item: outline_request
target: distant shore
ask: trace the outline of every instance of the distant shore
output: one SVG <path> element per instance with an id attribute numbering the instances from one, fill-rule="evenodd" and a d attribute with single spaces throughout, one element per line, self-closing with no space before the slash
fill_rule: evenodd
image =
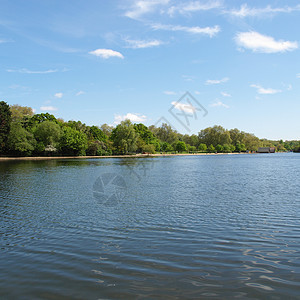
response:
<path id="1" fill-rule="evenodd" d="M 174 156 L 190 156 L 221 155 L 229 155 L 244 154 L 248 154 L 246 153 L 175 153 L 177 154 L 169 153 L 158 153 L 154 154 L 145 154 L 125 155 L 121 155 L 99 156 L 69 156 L 37 157 L 0 157 L 0 161 L 19 160 L 47 160 L 68 159 L 93 159 L 98 158 L 96 159 L 109 158 L 138 158 L 153 157 Z"/>

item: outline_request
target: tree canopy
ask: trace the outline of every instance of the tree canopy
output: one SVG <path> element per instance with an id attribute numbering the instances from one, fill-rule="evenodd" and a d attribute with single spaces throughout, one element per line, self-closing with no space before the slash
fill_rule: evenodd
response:
<path id="1" fill-rule="evenodd" d="M 61 119 L 57 119 L 54 115 L 47 113 L 34 114 L 33 109 L 29 107 L 17 105 L 10 106 L 3 100 L 0 104 L 0 155 L 15 155 L 96 155 L 106 155 L 163 152 L 170 153 L 181 152 L 193 152 L 223 153 L 255 151 L 260 147 L 275 147 L 277 151 L 300 151 L 300 141 L 272 141 L 265 139 L 260 139 L 253 134 L 241 131 L 236 128 L 228 130 L 218 125 L 199 130 L 198 135 L 180 134 L 169 125 L 165 123 L 158 127 L 152 125 L 148 127 L 142 123 L 134 124 L 128 119 L 115 126 L 105 124 L 98 126 L 89 126 L 79 121 L 65 121 Z"/>

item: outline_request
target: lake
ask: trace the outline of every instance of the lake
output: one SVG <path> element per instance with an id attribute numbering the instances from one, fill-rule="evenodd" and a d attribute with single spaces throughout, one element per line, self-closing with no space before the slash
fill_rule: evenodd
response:
<path id="1" fill-rule="evenodd" d="M 143 158 L 74 159 L 41 161 L 5 161 L 0 163 L 0 299 L 226 299 L 300 299 L 300 154 L 284 153 L 283 154 L 182 156 Z"/>

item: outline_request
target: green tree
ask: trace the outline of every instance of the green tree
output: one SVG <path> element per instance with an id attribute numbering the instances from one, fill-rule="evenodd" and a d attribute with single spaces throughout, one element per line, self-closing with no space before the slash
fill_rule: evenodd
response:
<path id="1" fill-rule="evenodd" d="M 8 149 L 10 154 L 17 155 L 27 156 L 31 155 L 36 145 L 36 141 L 32 133 L 28 131 L 24 128 L 18 123 L 12 123 L 12 124 L 7 144 L 8 144 Z"/>
<path id="2" fill-rule="evenodd" d="M 22 122 L 25 118 L 29 118 L 33 116 L 34 114 L 33 109 L 30 107 L 25 106 L 21 106 L 17 104 L 10 106 L 10 110 L 12 115 L 12 121 L 15 122 Z"/>
<path id="3" fill-rule="evenodd" d="M 215 152 L 215 148 L 212 144 L 208 146 L 207 151 L 210 153 L 214 153 Z"/>
<path id="4" fill-rule="evenodd" d="M 212 145 L 215 147 L 218 145 L 231 144 L 232 140 L 231 140 L 229 131 L 225 129 L 221 126 L 213 126 L 215 127 L 210 127 L 200 131 L 198 135 L 200 143 L 203 143 L 207 145 Z"/>
<path id="5" fill-rule="evenodd" d="M 87 149 L 88 145 L 87 137 L 84 133 L 77 130 L 71 127 L 64 127 L 63 130 L 63 134 L 60 141 L 60 147 L 62 154 L 73 155 L 86 155 L 85 150 Z"/>
<path id="6" fill-rule="evenodd" d="M 216 152 L 221 153 L 224 151 L 224 147 L 222 145 L 218 144 L 215 148 Z"/>
<path id="7" fill-rule="evenodd" d="M 257 151 L 260 146 L 261 142 L 260 142 L 259 138 L 258 138 L 253 134 L 248 133 L 244 133 L 244 143 L 247 150 L 253 151 Z"/>
<path id="8" fill-rule="evenodd" d="M 223 147 L 223 152 L 226 153 L 230 153 L 234 151 L 235 147 L 234 146 L 229 144 L 225 144 Z"/>
<path id="9" fill-rule="evenodd" d="M 6 102 L 2 101 L 0 103 L 0 154 L 4 152 L 6 148 L 9 135 L 11 126 L 11 112 L 9 106 Z"/>
<path id="10" fill-rule="evenodd" d="M 155 150 L 158 151 L 160 150 L 160 145 L 159 141 L 154 135 L 144 124 L 140 123 L 141 124 L 134 124 L 135 131 L 139 134 L 140 138 L 144 141 L 145 145 L 153 145 Z M 148 152 L 150 151 L 147 151 L 143 150 L 143 151 Z M 151 149 L 153 148 L 151 147 L 150 147 Z"/>
<path id="11" fill-rule="evenodd" d="M 139 136 L 135 130 L 133 125 L 130 120 L 126 119 L 128 120 L 123 121 L 118 125 L 116 127 L 112 132 L 110 138 L 113 143 L 116 153 L 123 154 L 131 153 L 136 151 L 137 149 L 137 141 Z"/>
<path id="12" fill-rule="evenodd" d="M 163 142 L 166 142 L 170 144 L 174 143 L 177 139 L 178 141 L 178 135 L 176 131 L 172 129 L 173 128 L 169 125 L 165 123 L 164 122 L 161 126 L 161 127 L 156 128 L 155 126 L 150 126 L 149 128 L 154 134 L 157 138 Z"/>
<path id="13" fill-rule="evenodd" d="M 235 151 L 238 152 L 245 152 L 247 150 L 244 144 L 238 143 L 237 143 L 235 147 Z"/>
<path id="14" fill-rule="evenodd" d="M 185 142 L 181 141 L 176 141 L 178 142 L 175 142 L 173 147 L 174 149 L 175 150 L 179 152 L 183 152 L 188 150 L 187 149 Z"/>
<path id="15" fill-rule="evenodd" d="M 107 137 L 110 137 L 111 134 L 114 128 L 114 127 L 107 124 L 102 124 L 100 128 Z"/>
<path id="16" fill-rule="evenodd" d="M 199 143 L 198 150 L 202 152 L 206 152 L 207 150 L 207 145 L 203 143 L 201 143 L 200 145 Z"/>
<path id="17" fill-rule="evenodd" d="M 105 141 L 107 140 L 107 136 L 104 133 L 99 127 L 95 126 L 92 126 L 88 128 L 89 134 L 91 137 L 91 139 L 101 141 Z"/>
<path id="18" fill-rule="evenodd" d="M 161 146 L 161 150 L 164 152 L 172 152 L 174 150 L 171 144 L 170 144 L 166 142 L 162 142 Z"/>
<path id="19" fill-rule="evenodd" d="M 50 145 L 56 147 L 62 135 L 62 130 L 58 124 L 51 121 L 46 121 L 41 123 L 35 128 L 34 135 L 37 141 L 38 141 L 42 142 L 45 146 Z"/>
<path id="20" fill-rule="evenodd" d="M 46 121 L 51 121 L 57 123 L 59 123 L 58 122 L 54 115 L 47 113 L 43 113 L 39 114 L 36 114 L 31 117 L 29 117 L 25 116 L 25 117 L 22 123 L 23 123 L 23 127 L 28 128 L 33 128 L 37 126 L 39 124 Z"/>
<path id="21" fill-rule="evenodd" d="M 144 151 L 145 153 L 149 153 L 154 154 L 156 149 L 154 144 L 146 144 L 144 147 Z"/>

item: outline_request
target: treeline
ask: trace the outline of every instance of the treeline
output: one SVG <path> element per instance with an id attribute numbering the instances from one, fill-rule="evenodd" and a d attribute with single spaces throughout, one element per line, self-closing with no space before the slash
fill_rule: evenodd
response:
<path id="1" fill-rule="evenodd" d="M 255 151 L 260 147 L 275 147 L 277 151 L 300 151 L 300 141 L 273 141 L 260 139 L 252 134 L 241 131 L 237 129 L 227 130 L 220 126 L 209 127 L 200 131 L 198 135 L 183 135 L 174 130 L 168 124 L 162 124 L 159 128 L 153 125 L 148 127 L 143 124 L 134 124 L 129 120 L 123 121 L 115 127 L 104 124 L 100 127 L 96 126 L 88 126 L 78 121 L 70 121 L 66 122 L 48 113 L 35 114 L 31 108 L 17 105 L 10 106 L 3 100 L 0 104 L 0 154 L 10 156 L 55 156 L 60 155 L 83 156 L 87 155 L 94 156 L 101 156 L 119 154 L 175 152 L 213 152 L 223 153 Z"/>

